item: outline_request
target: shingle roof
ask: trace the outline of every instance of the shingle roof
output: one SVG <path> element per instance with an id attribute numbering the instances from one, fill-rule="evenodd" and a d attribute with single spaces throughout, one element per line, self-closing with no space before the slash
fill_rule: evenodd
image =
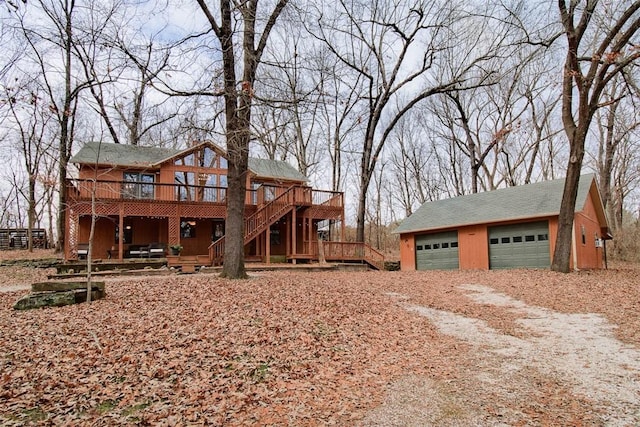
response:
<path id="1" fill-rule="evenodd" d="M 81 164 L 94 164 L 131 167 L 154 167 L 182 153 L 186 150 L 109 143 L 89 142 L 80 149 L 77 154 L 71 157 L 70 162 Z M 249 169 L 257 176 L 263 178 L 281 179 L 307 182 L 307 178 L 287 162 L 277 160 L 249 158 Z"/>
<path id="2" fill-rule="evenodd" d="M 289 180 L 306 182 L 308 179 L 296 169 L 288 163 L 284 161 L 265 159 L 249 158 L 249 169 L 257 176 L 263 178 L 285 179 Z"/>
<path id="3" fill-rule="evenodd" d="M 501 221 L 554 216 L 559 214 L 565 179 L 554 180 L 461 196 L 453 198 L 425 203 L 415 212 L 403 221 L 394 233 L 402 233 L 449 228 L 460 226 L 477 224 L 501 222 Z M 576 206 L 577 211 L 581 211 L 586 202 L 592 183 L 595 178 L 593 174 L 588 174 L 580 177 Z"/>
<path id="4" fill-rule="evenodd" d="M 94 164 L 120 166 L 143 167 L 148 167 L 156 165 L 173 157 L 183 151 L 182 150 L 154 147 L 138 146 L 122 144 L 93 142 L 87 142 L 78 152 L 78 153 L 70 158 L 70 163 L 89 164 Z"/>

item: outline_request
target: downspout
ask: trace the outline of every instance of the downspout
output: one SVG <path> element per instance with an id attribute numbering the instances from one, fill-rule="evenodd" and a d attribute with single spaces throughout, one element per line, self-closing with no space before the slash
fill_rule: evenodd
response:
<path id="1" fill-rule="evenodd" d="M 607 252 L 606 240 L 604 239 L 602 240 L 603 244 L 603 249 L 604 261 L 605 269 L 608 269 Z"/>

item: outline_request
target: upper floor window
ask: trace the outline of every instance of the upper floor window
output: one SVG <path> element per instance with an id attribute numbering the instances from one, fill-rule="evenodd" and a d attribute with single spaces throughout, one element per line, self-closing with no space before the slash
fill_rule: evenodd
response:
<path id="1" fill-rule="evenodd" d="M 195 200 L 195 189 L 196 191 L 195 183 L 196 175 L 192 172 L 175 172 L 174 179 L 177 184 L 181 184 L 177 188 L 177 196 L 178 200 Z"/>
<path id="2" fill-rule="evenodd" d="M 177 166 L 186 166 L 210 169 L 228 169 L 227 159 L 219 155 L 216 151 L 209 147 L 204 147 L 202 149 L 186 155 L 175 160 L 174 163 Z"/>
<path id="3" fill-rule="evenodd" d="M 200 153 L 200 157 L 199 166 L 206 168 L 219 168 L 219 157 L 217 153 L 212 149 L 206 146 Z"/>
<path id="4" fill-rule="evenodd" d="M 180 158 L 179 158 L 175 160 L 175 165 L 192 166 L 196 164 L 196 153 L 192 153 Z"/>
<path id="5" fill-rule="evenodd" d="M 154 174 L 143 173 L 139 172 L 125 172 L 123 177 L 122 192 L 123 197 L 127 198 L 146 199 L 154 199 Z"/>

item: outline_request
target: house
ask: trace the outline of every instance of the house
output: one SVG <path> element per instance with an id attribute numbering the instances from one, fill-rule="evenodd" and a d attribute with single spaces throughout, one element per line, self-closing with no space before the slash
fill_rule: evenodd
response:
<path id="1" fill-rule="evenodd" d="M 184 150 L 91 142 L 82 147 L 69 161 L 78 167 L 78 178 L 68 180 L 67 189 L 65 256 L 67 260 L 78 259 L 78 248 L 85 248 L 90 236 L 92 212 L 95 208 L 95 221 L 92 257 L 118 259 L 140 257 L 166 257 L 170 246 L 178 245 L 182 247 L 181 257 L 197 257 L 199 265 L 223 263 L 225 234 L 227 182 L 227 160 L 225 150 L 210 142 L 198 143 Z M 342 193 L 311 188 L 306 177 L 288 163 L 281 161 L 251 158 L 249 162 L 245 200 L 245 259 L 265 262 L 280 261 L 317 260 L 319 256 L 318 229 L 329 230 L 331 237 L 344 235 L 344 202 Z M 358 244 L 333 241 L 322 244 L 327 260 L 363 260 L 362 253 L 372 253 Z"/>
<path id="2" fill-rule="evenodd" d="M 558 230 L 558 219 L 564 184 L 564 179 L 549 181 L 457 197 L 423 204 L 418 210 L 403 221 L 395 232 L 400 234 L 401 270 L 461 269 L 550 268 Z M 605 246 L 604 241 L 611 238 L 603 205 L 594 174 L 580 176 L 574 223 L 571 264 L 574 269 L 602 269 Z"/>

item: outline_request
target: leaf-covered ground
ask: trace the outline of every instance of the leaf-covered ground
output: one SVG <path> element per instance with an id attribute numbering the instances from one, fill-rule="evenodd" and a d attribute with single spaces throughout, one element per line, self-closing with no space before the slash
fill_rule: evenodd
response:
<path id="1" fill-rule="evenodd" d="M 543 271 L 459 272 L 408 272 L 318 273 L 286 272 L 254 273 L 248 281 L 231 281 L 204 274 L 107 279 L 107 298 L 91 304 L 20 312 L 11 309 L 15 300 L 27 291 L 0 292 L 0 424 L 79 425 L 155 424 L 176 425 L 407 425 L 420 425 L 430 418 L 413 421 L 384 413 L 391 395 L 414 399 L 423 412 L 439 410 L 438 425 L 458 425 L 468 419 L 485 424 L 551 425 L 555 424 L 600 425 L 606 422 L 603 406 L 572 388 L 570 383 L 532 365 L 507 374 L 514 390 L 490 389 L 477 377 L 478 371 L 490 365 L 472 344 L 440 331 L 432 320 L 406 308 L 397 298 L 415 305 L 480 320 L 507 337 L 524 337 L 528 333 L 518 322 L 518 314 L 502 307 L 474 302 L 460 286 L 471 284 L 486 286 L 532 306 L 568 313 L 598 313 L 616 326 L 615 337 L 633 349 L 640 344 L 638 269 L 630 265 L 607 271 L 560 274 Z"/>

